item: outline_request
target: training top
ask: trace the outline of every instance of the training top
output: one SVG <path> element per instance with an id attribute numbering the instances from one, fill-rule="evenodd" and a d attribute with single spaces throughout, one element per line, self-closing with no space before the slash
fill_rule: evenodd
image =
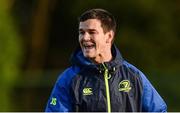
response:
<path id="1" fill-rule="evenodd" d="M 112 50 L 113 60 L 109 62 L 105 62 L 101 64 L 95 64 L 83 56 L 82 50 L 79 47 L 73 54 L 71 59 L 72 65 L 63 72 L 59 76 L 55 84 L 49 99 L 45 111 L 48 112 L 166 112 L 167 108 L 166 104 L 158 93 L 149 81 L 142 72 L 132 65 L 123 59 L 119 51 L 115 45 L 113 45 Z"/>

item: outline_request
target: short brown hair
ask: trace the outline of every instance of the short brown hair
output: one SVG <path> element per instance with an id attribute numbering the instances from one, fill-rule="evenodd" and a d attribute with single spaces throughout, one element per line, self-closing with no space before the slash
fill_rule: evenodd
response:
<path id="1" fill-rule="evenodd" d="M 82 14 L 79 18 L 79 22 L 83 22 L 89 19 L 96 19 L 100 20 L 102 28 L 103 28 L 104 33 L 108 32 L 108 31 L 112 30 L 114 33 L 115 35 L 116 29 L 116 21 L 113 15 L 107 11 L 103 9 L 92 9 L 88 10 Z"/>

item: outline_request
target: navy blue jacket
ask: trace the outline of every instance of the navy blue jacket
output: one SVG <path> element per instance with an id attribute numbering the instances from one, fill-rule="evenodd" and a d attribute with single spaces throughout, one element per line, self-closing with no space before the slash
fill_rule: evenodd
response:
<path id="1" fill-rule="evenodd" d="M 47 112 L 63 112 L 74 111 L 72 112 L 79 111 L 88 112 L 92 111 L 97 112 L 99 111 L 104 112 L 108 111 L 109 112 L 152 112 L 166 112 L 167 108 L 166 104 L 152 85 L 142 72 L 132 65 L 123 59 L 118 49 L 113 45 L 112 50 L 112 54 L 114 58 L 112 61 L 99 64 L 95 64 L 91 62 L 86 58 L 84 57 L 82 52 L 80 48 L 75 51 L 72 57 L 72 66 L 68 68 L 61 74 L 60 74 L 58 79 L 53 89 L 45 110 Z"/>

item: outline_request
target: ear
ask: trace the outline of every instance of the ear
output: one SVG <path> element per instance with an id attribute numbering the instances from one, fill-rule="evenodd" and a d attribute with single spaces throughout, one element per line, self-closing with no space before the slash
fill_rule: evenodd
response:
<path id="1" fill-rule="evenodd" d="M 114 37 L 114 33 L 111 29 L 108 33 L 107 31 L 107 36 L 106 43 L 111 43 Z"/>

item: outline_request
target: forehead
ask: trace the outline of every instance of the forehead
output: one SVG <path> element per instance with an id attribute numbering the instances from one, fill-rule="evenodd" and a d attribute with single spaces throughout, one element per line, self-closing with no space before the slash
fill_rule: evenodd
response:
<path id="1" fill-rule="evenodd" d="M 79 29 L 98 29 L 102 28 L 101 25 L 101 24 L 100 20 L 96 19 L 89 19 L 85 21 L 79 23 Z"/>

